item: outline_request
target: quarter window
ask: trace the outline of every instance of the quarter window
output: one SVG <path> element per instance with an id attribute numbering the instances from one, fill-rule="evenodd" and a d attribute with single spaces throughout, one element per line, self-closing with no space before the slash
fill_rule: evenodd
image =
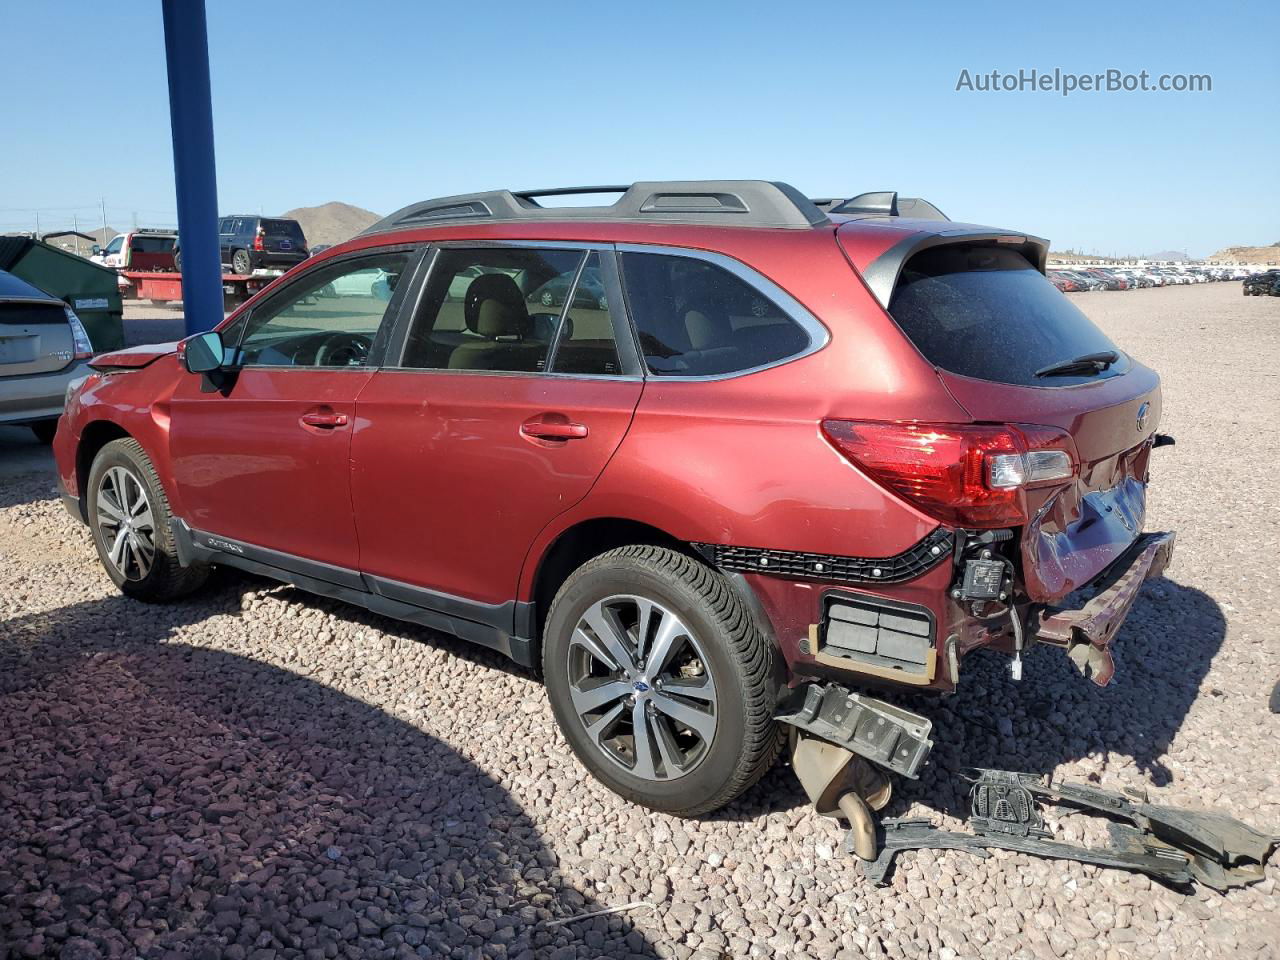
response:
<path id="1" fill-rule="evenodd" d="M 714 376 L 739 372 L 774 363 L 802 352 L 811 344 L 808 333 L 758 289 L 721 266 L 699 258 L 667 254 L 626 253 L 622 255 L 622 270 L 629 304 L 648 371 L 657 376 Z"/>
<path id="2" fill-rule="evenodd" d="M 445 249 L 437 254 L 406 342 L 403 367 L 529 373 L 546 371 L 563 315 L 576 312 L 567 302 L 584 257 L 583 251 L 515 248 Z"/>
<path id="3" fill-rule="evenodd" d="M 401 252 L 350 260 L 314 271 L 294 282 L 283 293 L 252 313 L 244 326 L 240 360 L 246 366 L 365 367 L 375 336 L 388 311 L 392 295 L 405 270 L 410 254 Z"/>

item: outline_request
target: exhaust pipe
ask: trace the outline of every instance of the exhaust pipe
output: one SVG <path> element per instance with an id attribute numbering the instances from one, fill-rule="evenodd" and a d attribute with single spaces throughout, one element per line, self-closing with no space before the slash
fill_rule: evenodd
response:
<path id="1" fill-rule="evenodd" d="M 792 728 L 790 738 L 792 766 L 819 815 L 847 819 L 855 853 L 863 860 L 875 860 L 877 853 L 876 827 L 871 811 L 883 809 L 891 798 L 892 784 L 882 772 L 863 758 L 842 747 Z"/>
<path id="2" fill-rule="evenodd" d="M 878 855 L 876 829 L 870 808 L 865 800 L 850 790 L 843 794 L 837 802 L 840 811 L 850 824 L 850 837 L 855 854 L 864 861 L 874 861 Z"/>

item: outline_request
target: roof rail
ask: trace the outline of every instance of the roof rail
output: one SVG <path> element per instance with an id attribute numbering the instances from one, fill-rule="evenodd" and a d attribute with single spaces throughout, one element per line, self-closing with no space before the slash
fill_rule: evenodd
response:
<path id="1" fill-rule="evenodd" d="M 893 191 L 864 193 L 844 201 L 835 201 L 833 206 L 824 206 L 828 201 L 816 202 L 821 207 L 831 213 L 848 215 L 904 217 L 933 220 L 950 220 L 935 205 L 921 198 L 903 198 Z"/>
<path id="2" fill-rule="evenodd" d="M 413 227 L 453 225 L 474 222 L 594 220 L 807 229 L 830 222 L 824 212 L 793 187 L 785 183 L 754 180 L 719 180 L 715 181 L 652 181 L 623 185 L 568 187 L 521 191 L 498 190 L 440 198 L 410 204 L 371 225 L 362 234 L 372 234 Z M 539 197 L 618 193 L 620 198 L 608 205 L 544 207 L 537 202 Z"/>

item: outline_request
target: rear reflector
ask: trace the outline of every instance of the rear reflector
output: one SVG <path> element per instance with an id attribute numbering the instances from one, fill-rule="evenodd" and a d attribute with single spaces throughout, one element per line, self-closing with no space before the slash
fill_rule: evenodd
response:
<path id="1" fill-rule="evenodd" d="M 1076 474 L 1074 447 L 1068 434 L 1055 428 L 1020 425 L 968 425 L 870 421 L 828 420 L 822 422 L 823 433 L 836 449 L 871 478 L 940 522 L 957 527 L 990 528 L 1023 525 L 1028 519 L 1024 490 L 1068 482 Z"/>

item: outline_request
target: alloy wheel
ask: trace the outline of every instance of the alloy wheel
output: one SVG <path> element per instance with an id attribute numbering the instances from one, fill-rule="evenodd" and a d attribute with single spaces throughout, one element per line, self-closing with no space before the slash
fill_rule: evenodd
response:
<path id="1" fill-rule="evenodd" d="M 146 577 L 155 562 L 156 538 L 154 514 L 145 487 L 136 474 L 121 466 L 112 466 L 102 475 L 96 497 L 96 522 L 108 562 L 125 580 L 140 581 Z"/>
<path id="2" fill-rule="evenodd" d="M 673 780 L 689 774 L 708 754 L 718 726 L 717 693 L 701 643 L 673 611 L 650 599 L 621 594 L 598 601 L 585 612 L 574 631 L 568 648 L 568 678 L 573 709 L 592 743 L 613 762 L 638 777 L 648 780 Z"/>

